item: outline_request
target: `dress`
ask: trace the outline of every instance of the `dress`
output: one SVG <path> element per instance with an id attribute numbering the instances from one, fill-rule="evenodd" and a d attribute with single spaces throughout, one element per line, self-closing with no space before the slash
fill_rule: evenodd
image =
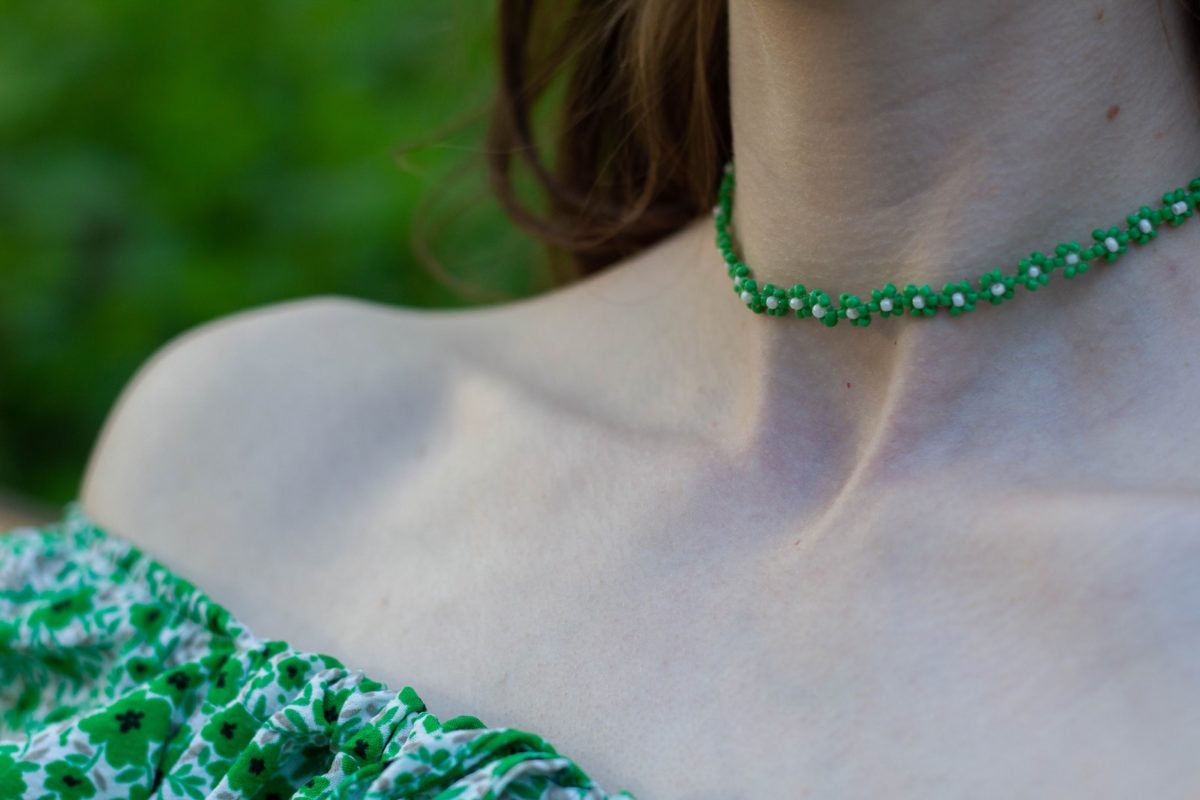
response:
<path id="1" fill-rule="evenodd" d="M 74 500 L 65 505 L 60 519 L 47 525 L 18 527 L 0 535 L 0 800 L 99 800 L 103 798 L 334 798 L 452 800 L 633 800 L 629 791 L 606 794 L 574 762 L 534 733 L 511 728 L 490 728 L 473 715 L 438 721 L 410 685 L 395 691 L 326 654 L 300 651 L 283 641 L 260 639 L 204 592 L 115 533 L 101 529 Z"/>

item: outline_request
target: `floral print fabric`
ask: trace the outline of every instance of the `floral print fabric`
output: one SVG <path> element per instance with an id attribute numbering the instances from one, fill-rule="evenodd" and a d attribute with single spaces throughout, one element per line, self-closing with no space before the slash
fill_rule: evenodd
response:
<path id="1" fill-rule="evenodd" d="M 627 791 L 608 796 L 580 768 L 535 734 L 511 728 L 489 728 L 472 715 L 438 721 L 410 685 L 395 691 L 325 654 L 298 651 L 283 641 L 261 640 L 203 592 L 128 542 L 91 522 L 76 499 L 65 506 L 62 519 L 49 525 L 18 527 L 0 535 L 0 800 L 99 800 L 103 798 L 256 799 L 321 798 L 456 800 L 634 800 Z"/>

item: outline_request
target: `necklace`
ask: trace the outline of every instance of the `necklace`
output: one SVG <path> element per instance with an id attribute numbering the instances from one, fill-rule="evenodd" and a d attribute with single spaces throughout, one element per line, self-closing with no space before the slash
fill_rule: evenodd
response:
<path id="1" fill-rule="evenodd" d="M 1154 209 L 1144 205 L 1126 217 L 1125 225 L 1094 229 L 1091 244 L 1085 248 L 1075 240 L 1059 243 L 1050 255 L 1038 251 L 1018 260 L 1014 274 L 994 268 L 981 274 L 974 285 L 970 280 L 945 283 L 939 291 L 927 284 L 898 286 L 890 282 L 864 296 L 840 292 L 835 306 L 829 293 L 798 283 L 787 289 L 768 283 L 759 286 L 747 266 L 735 255 L 729 230 L 735 181 L 733 161 L 727 162 L 714 213 L 717 246 L 725 261 L 734 291 L 753 312 L 779 316 L 791 313 L 800 318 L 814 317 L 830 328 L 843 318 L 853 325 L 867 327 L 874 316 L 932 317 L 940 309 L 956 317 L 975 309 L 977 304 L 988 303 L 996 306 L 1014 297 L 1018 284 L 1031 292 L 1046 284 L 1054 271 L 1061 269 L 1067 279 L 1088 271 L 1090 262 L 1101 260 L 1112 262 L 1128 251 L 1130 241 L 1140 246 L 1154 239 L 1163 225 L 1177 227 L 1193 216 L 1200 201 L 1200 177 L 1190 180 L 1187 189 L 1179 188 L 1163 193 L 1161 206 Z"/>

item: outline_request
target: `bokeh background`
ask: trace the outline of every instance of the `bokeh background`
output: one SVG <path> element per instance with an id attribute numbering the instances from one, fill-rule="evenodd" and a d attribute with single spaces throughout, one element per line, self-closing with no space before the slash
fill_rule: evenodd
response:
<path id="1" fill-rule="evenodd" d="M 190 327 L 239 309 L 313 294 L 336 293 L 403 305 L 430 307 L 473 305 L 536 293 L 555 283 L 538 243 L 514 229 L 488 194 L 482 153 L 487 111 L 494 83 L 494 3 L 487 0 L 278 0 L 154 3 L 143 0 L 3 0 L 0 4 L 0 506 L 55 510 L 76 495 L 90 449 L 118 394 L 142 362 L 166 341 Z"/>

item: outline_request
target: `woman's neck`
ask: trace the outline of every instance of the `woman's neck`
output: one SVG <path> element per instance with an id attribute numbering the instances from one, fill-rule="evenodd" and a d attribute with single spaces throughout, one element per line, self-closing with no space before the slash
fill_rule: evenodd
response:
<path id="1" fill-rule="evenodd" d="M 889 281 L 936 285 L 985 272 L 1068 238 L 1085 239 L 1100 222 L 1122 222 L 1124 214 L 1200 172 L 1200 54 L 1190 52 L 1182 3 L 1168 2 L 1160 12 L 1146 0 L 1038 2 L 1034 0 L 897 0 L 885 3 L 862 0 L 730 0 L 733 135 L 738 178 L 734 217 L 742 251 L 760 281 L 863 293 Z"/>
<path id="2" fill-rule="evenodd" d="M 998 268 L 1015 273 L 1017 259 L 1073 238 L 1088 247 L 1094 227 L 1124 224 L 1124 216 L 1200 174 L 1200 72 L 1180 4 L 1132 1 L 1043 3 L 1021 0 L 895 0 L 730 0 L 733 132 L 737 179 L 733 216 L 735 246 L 760 282 L 863 294 L 888 282 L 940 285 Z M 855 481 L 951 461 L 972 449 L 999 464 L 1033 454 L 1040 462 L 1063 450 L 1029 451 L 1037 437 L 1103 437 L 1144 411 L 1164 412 L 1170 398 L 1199 388 L 1187 348 L 1200 344 L 1200 219 L 1162 231 L 1156 240 L 1068 281 L 1059 270 L 1045 287 L 958 317 L 875 319 L 867 329 L 751 314 L 734 296 L 707 222 L 681 237 L 694 254 L 678 271 L 679 300 L 656 312 L 656 331 L 680 329 L 670 357 L 708 382 L 696 394 L 716 398 L 712 424 L 723 446 L 756 466 L 772 491 L 807 484 L 826 497 Z M 1033 473 L 1056 468 L 1030 462 Z"/>

